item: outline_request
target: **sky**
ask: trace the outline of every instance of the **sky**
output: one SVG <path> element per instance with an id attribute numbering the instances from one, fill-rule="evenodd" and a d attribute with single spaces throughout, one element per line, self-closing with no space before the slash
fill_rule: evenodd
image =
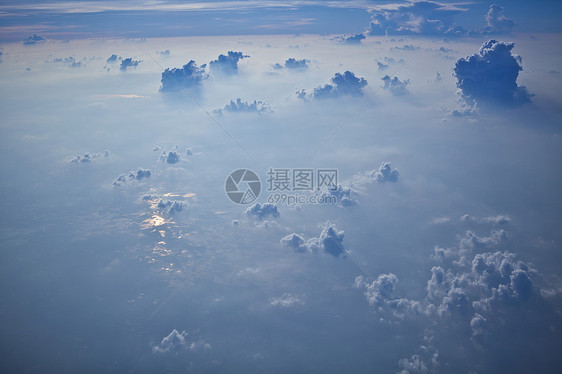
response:
<path id="1" fill-rule="evenodd" d="M 562 343 L 562 191 L 561 5 L 554 1 L 467 2 L 273 1 L 167 1 L 0 2 L 0 193 L 3 197 L 0 218 L 0 371 L 42 373 L 342 373 L 475 373 L 520 372 L 555 373 L 562 363 L 558 351 Z"/>

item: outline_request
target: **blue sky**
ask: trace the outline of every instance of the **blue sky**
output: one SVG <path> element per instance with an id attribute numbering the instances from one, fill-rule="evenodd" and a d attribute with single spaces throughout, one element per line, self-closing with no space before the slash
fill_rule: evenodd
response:
<path id="1" fill-rule="evenodd" d="M 0 372 L 324 373 L 556 372 L 562 363 L 557 351 L 562 343 L 562 208 L 561 65 L 560 5 L 554 1 L 475 3 L 333 1 L 329 2 L 133 2 L 86 1 L 80 2 L 3 2 L 0 6 L 0 194 L 3 198 L 0 219 Z M 335 185 L 320 185 L 322 176 L 338 174 Z"/>

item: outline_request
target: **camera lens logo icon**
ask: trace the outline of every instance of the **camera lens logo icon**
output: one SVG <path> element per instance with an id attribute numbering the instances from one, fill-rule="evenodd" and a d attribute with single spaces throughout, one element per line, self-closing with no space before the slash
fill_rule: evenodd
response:
<path id="1" fill-rule="evenodd" d="M 237 204 L 244 205 L 252 203 L 258 198 L 261 191 L 261 182 L 257 174 L 251 170 L 247 169 L 237 169 L 228 176 L 225 183 L 225 192 L 231 201 Z"/>

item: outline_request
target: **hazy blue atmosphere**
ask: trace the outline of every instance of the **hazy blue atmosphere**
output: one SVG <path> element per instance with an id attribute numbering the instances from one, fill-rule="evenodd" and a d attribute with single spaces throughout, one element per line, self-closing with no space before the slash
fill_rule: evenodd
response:
<path id="1" fill-rule="evenodd" d="M 82 1 L 4 1 L 0 3 L 0 197 L 0 373 L 558 373 L 562 364 L 562 35 L 562 3 L 555 1 L 440 2 L 343 0 L 339 1 Z"/>

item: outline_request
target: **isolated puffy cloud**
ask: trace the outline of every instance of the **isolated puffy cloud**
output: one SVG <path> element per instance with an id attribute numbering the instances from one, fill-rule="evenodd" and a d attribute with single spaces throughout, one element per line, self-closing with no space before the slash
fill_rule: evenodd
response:
<path id="1" fill-rule="evenodd" d="M 144 169 L 140 168 L 136 171 L 130 171 L 125 174 L 121 174 L 113 183 L 113 187 L 118 187 L 125 184 L 129 184 L 141 180 L 150 178 L 152 172 L 148 169 Z"/>
<path id="2" fill-rule="evenodd" d="M 161 81 L 162 85 L 160 89 L 161 92 L 174 92 L 181 91 L 182 87 L 189 88 L 200 85 L 202 81 L 208 78 L 208 74 L 205 70 L 206 64 L 199 66 L 192 60 L 191 60 L 181 68 L 171 68 L 173 69 L 166 68 L 162 75 Z"/>
<path id="3" fill-rule="evenodd" d="M 495 4 L 491 4 L 488 12 L 485 17 L 487 25 L 483 32 L 491 34 L 497 34 L 510 33 L 514 25 L 513 20 L 508 18 L 503 15 L 504 8 Z"/>
<path id="4" fill-rule="evenodd" d="M 406 88 L 409 83 L 409 80 L 400 81 L 397 77 L 391 78 L 387 75 L 380 79 L 384 82 L 384 84 L 383 89 L 390 91 L 393 95 L 403 95 L 407 93 L 408 92 Z"/>
<path id="5" fill-rule="evenodd" d="M 113 63 L 118 62 L 116 61 L 123 59 L 115 54 L 113 54 L 108 58 L 106 59 L 106 63 Z"/>
<path id="6" fill-rule="evenodd" d="M 308 68 L 308 63 L 309 61 L 305 59 L 297 60 L 294 58 L 290 58 L 285 61 L 285 62 L 284 66 L 288 69 L 301 69 L 303 70 Z"/>
<path id="7" fill-rule="evenodd" d="M 160 157 L 160 161 L 163 163 L 173 164 L 178 163 L 181 159 L 180 153 L 175 150 L 174 150 L 167 152 L 168 151 L 163 151 Z"/>
<path id="8" fill-rule="evenodd" d="M 262 203 L 257 203 L 247 208 L 245 211 L 246 216 L 261 221 L 267 218 L 278 218 L 280 215 L 276 204 L 267 203 L 261 204 Z"/>
<path id="9" fill-rule="evenodd" d="M 26 38 L 23 42 L 24 45 L 33 45 L 44 42 L 47 40 L 46 38 L 42 36 L 37 34 L 33 34 L 33 35 Z"/>
<path id="10" fill-rule="evenodd" d="M 175 329 L 173 329 L 170 334 L 163 338 L 160 343 L 153 346 L 153 352 L 161 354 L 173 352 L 177 353 L 178 351 L 187 350 L 210 349 L 212 346 L 201 339 L 190 340 L 190 334 L 184 330 L 180 333 Z"/>
<path id="11" fill-rule="evenodd" d="M 284 293 L 284 294 L 278 297 L 272 297 L 269 301 L 270 305 L 275 306 L 279 306 L 285 308 L 289 308 L 302 305 L 306 304 L 302 296 L 301 297 L 293 295 L 289 293 Z"/>
<path id="12" fill-rule="evenodd" d="M 490 40 L 482 45 L 479 52 L 457 61 L 454 68 L 454 75 L 457 79 L 457 87 L 461 89 L 464 99 L 469 103 L 476 102 L 480 105 L 485 104 L 499 104 L 509 106 L 518 106 L 530 101 L 532 95 L 528 93 L 525 87 L 516 85 L 519 73 L 522 69 L 520 56 L 512 55 L 511 51 L 514 47 L 514 43 L 499 42 L 495 40 Z"/>
<path id="13" fill-rule="evenodd" d="M 371 35 L 413 35 L 417 34 L 436 35 L 449 35 L 464 34 L 465 30 L 453 24 L 453 16 L 464 10 L 451 6 L 445 6 L 441 3 L 430 1 L 416 1 L 393 7 L 386 8 L 382 7 L 375 11 L 366 32 Z"/>
<path id="14" fill-rule="evenodd" d="M 345 257 L 345 249 L 343 245 L 344 231 L 338 231 L 328 220 L 323 228 L 318 238 L 317 236 L 306 240 L 301 236 L 295 233 L 286 236 L 280 240 L 281 244 L 286 247 L 291 248 L 298 252 L 317 252 L 321 251 L 336 257 Z"/>
<path id="15" fill-rule="evenodd" d="M 68 161 L 71 163 L 88 163 L 96 159 L 109 157 L 110 153 L 108 150 L 107 150 L 102 153 L 90 153 L 78 154 L 73 157 Z"/>
<path id="16" fill-rule="evenodd" d="M 439 366 L 439 352 L 433 346 L 429 345 L 422 345 L 418 348 L 417 352 L 410 357 L 399 360 L 399 366 L 401 370 L 398 374 L 411 374 L 418 373 L 422 374 L 438 372 Z"/>
<path id="17" fill-rule="evenodd" d="M 358 34 L 347 37 L 344 37 L 346 36 L 334 38 L 338 41 L 345 44 L 361 44 L 361 41 L 365 39 L 366 38 L 364 34 L 360 33 Z"/>
<path id="18" fill-rule="evenodd" d="M 131 58 L 126 58 L 121 61 L 120 68 L 121 71 L 125 71 L 129 68 L 137 68 L 135 67 L 143 61 L 140 60 L 134 60 Z"/>
<path id="19" fill-rule="evenodd" d="M 508 215 L 501 215 L 484 217 L 480 218 L 472 216 L 466 214 L 462 216 L 461 216 L 460 220 L 463 222 L 479 223 L 486 224 L 493 224 L 497 225 L 509 223 L 511 221 L 511 217 Z"/>
<path id="20" fill-rule="evenodd" d="M 157 51 L 156 53 L 163 56 L 170 56 L 171 52 L 168 48 L 167 50 L 161 51 Z"/>
<path id="21" fill-rule="evenodd" d="M 398 169 L 393 169 L 391 163 L 387 161 L 382 163 L 379 168 L 371 171 L 367 173 L 367 174 L 371 180 L 376 181 L 380 183 L 385 182 L 397 182 L 399 177 L 399 173 Z"/>
<path id="22" fill-rule="evenodd" d="M 242 102 L 241 98 L 237 98 L 236 101 L 231 100 L 229 104 L 225 105 L 224 109 L 217 109 L 213 111 L 213 113 L 220 116 L 224 112 L 237 113 L 254 113 L 263 114 L 268 113 L 273 111 L 269 107 L 267 102 L 264 102 L 255 100 L 252 102 Z"/>
<path id="23" fill-rule="evenodd" d="M 228 51 L 227 55 L 222 54 L 218 56 L 217 60 L 211 61 L 209 64 L 211 70 L 215 72 L 221 72 L 225 74 L 233 74 L 237 73 L 238 69 L 238 63 L 240 59 L 251 57 L 240 52 Z"/>
<path id="24" fill-rule="evenodd" d="M 337 72 L 331 80 L 331 84 L 327 84 L 315 88 L 311 96 L 316 99 L 320 99 L 337 98 L 343 96 L 363 96 L 362 88 L 367 85 L 367 81 L 363 78 L 356 77 L 355 74 L 349 71 L 346 71 L 342 74 Z M 307 95 L 304 89 L 297 93 L 298 97 L 305 99 Z"/>

